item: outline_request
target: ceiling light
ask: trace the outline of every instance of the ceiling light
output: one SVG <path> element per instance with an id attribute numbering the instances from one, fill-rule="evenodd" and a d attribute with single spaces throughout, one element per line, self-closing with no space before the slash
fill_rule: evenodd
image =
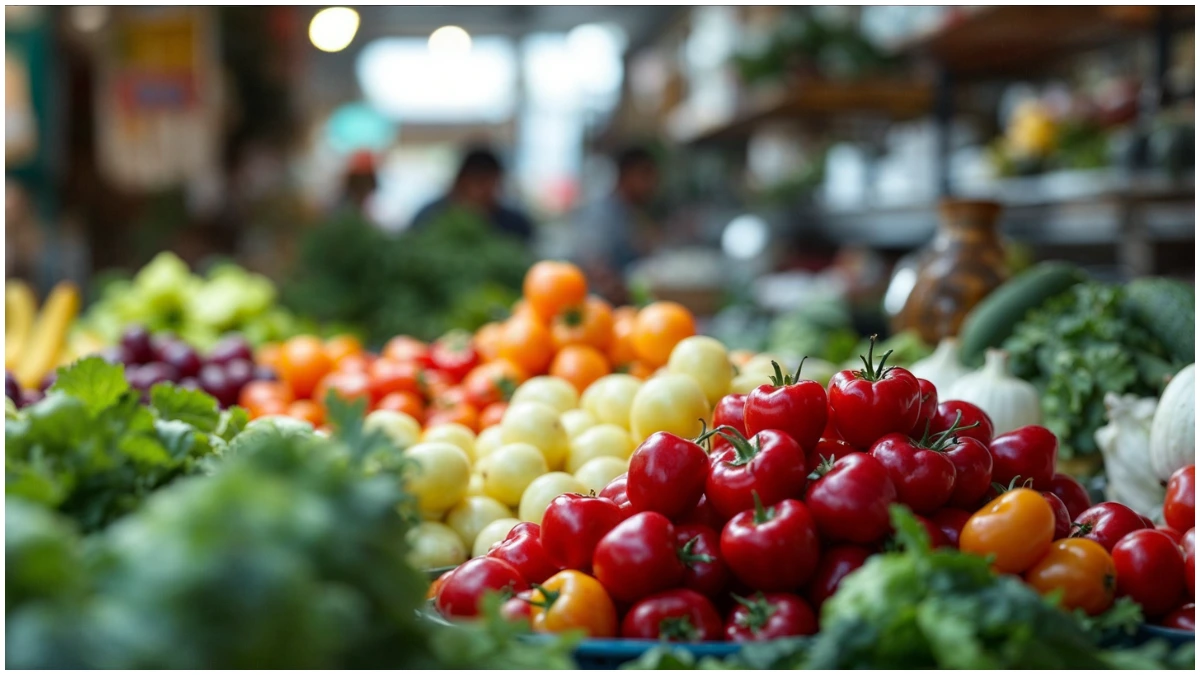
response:
<path id="1" fill-rule="evenodd" d="M 429 36 L 428 47 L 431 53 L 440 56 L 462 55 L 470 52 L 472 44 L 471 36 L 465 30 L 458 26 L 448 25 L 437 29 Z"/>
<path id="2" fill-rule="evenodd" d="M 353 40 L 359 26 L 360 20 L 358 13 L 352 9 L 344 7 L 331 7 L 319 11 L 310 22 L 309 35 L 312 44 L 322 51 L 329 52 L 337 52 L 346 48 Z"/>

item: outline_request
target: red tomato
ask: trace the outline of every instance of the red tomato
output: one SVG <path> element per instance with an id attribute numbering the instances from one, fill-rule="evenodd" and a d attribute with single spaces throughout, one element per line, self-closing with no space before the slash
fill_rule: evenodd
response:
<path id="1" fill-rule="evenodd" d="M 735 642 L 763 641 L 795 636 L 811 635 L 817 633 L 817 619 L 811 607 L 801 597 L 788 593 L 759 593 L 751 598 L 736 597 L 738 604 L 730 614 L 725 625 L 725 636 L 727 640 Z"/>
<path id="2" fill-rule="evenodd" d="M 463 402 L 447 407 L 435 407 L 428 410 L 425 422 L 426 428 L 453 423 L 460 424 L 473 431 L 478 431 L 479 427 L 478 411 L 471 404 Z"/>
<path id="3" fill-rule="evenodd" d="M 685 566 L 682 585 L 686 588 L 696 591 L 710 598 L 719 598 L 729 582 L 729 573 L 720 553 L 720 534 L 712 528 L 702 524 L 693 523 L 676 526 L 675 532 L 679 555 Z"/>
<path id="4" fill-rule="evenodd" d="M 863 565 L 873 552 L 865 547 L 854 545 L 838 545 L 823 551 L 816 570 L 807 587 L 807 596 L 813 607 L 819 610 L 826 600 L 836 592 L 843 578 Z"/>
<path id="5" fill-rule="evenodd" d="M 1074 519 L 1092 506 L 1091 500 L 1086 490 L 1077 480 L 1066 474 L 1056 473 L 1052 478 L 1049 490 L 1061 499 L 1066 508 L 1071 519 Z"/>
<path id="6" fill-rule="evenodd" d="M 506 601 L 501 605 L 500 612 L 501 616 L 506 620 L 512 622 L 519 622 L 525 624 L 530 624 L 532 619 L 532 606 L 533 590 L 526 590 L 518 593 L 514 596 Z"/>
<path id="7" fill-rule="evenodd" d="M 896 491 L 899 502 L 908 506 L 918 514 L 931 513 L 946 504 L 954 490 L 955 466 L 944 453 L 923 446 L 903 433 L 893 433 L 884 436 L 872 446 L 870 453 L 886 470 Z"/>
<path id="8" fill-rule="evenodd" d="M 994 426 L 989 416 L 980 408 L 970 403 L 956 400 L 940 402 L 936 413 L 932 421 L 930 429 L 931 433 L 939 433 L 950 429 L 957 421 L 960 427 L 959 437 L 968 437 L 976 439 L 986 446 L 990 445 L 994 437 Z"/>
<path id="9" fill-rule="evenodd" d="M 525 580 L 534 584 L 540 584 L 559 571 L 558 566 L 551 562 L 541 542 L 541 527 L 534 523 L 522 522 L 512 528 L 505 539 L 495 544 L 489 549 L 487 556 L 505 561 L 517 569 Z"/>
<path id="10" fill-rule="evenodd" d="M 725 562 L 740 581 L 756 589 L 766 591 L 796 590 L 809 580 L 816 567 L 820 552 L 817 531 L 807 507 L 798 500 L 786 499 L 771 507 L 764 507 L 756 503 L 756 508 L 738 514 L 727 523 L 721 535 L 720 549 Z"/>
<path id="11" fill-rule="evenodd" d="M 626 473 L 615 478 L 600 492 L 598 496 L 613 502 L 619 507 L 622 519 L 628 518 L 636 513 L 627 496 L 627 482 L 628 474 Z"/>
<path id="12" fill-rule="evenodd" d="M 1160 525 L 1152 529 L 1154 529 L 1163 533 L 1170 537 L 1176 544 L 1182 547 L 1183 545 L 1183 534 L 1167 525 Z"/>
<path id="13" fill-rule="evenodd" d="M 1092 540 L 1102 545 L 1110 553 L 1116 544 L 1129 533 L 1147 528 L 1145 523 L 1139 515 L 1127 506 L 1114 502 L 1103 502 L 1086 510 L 1075 519 L 1072 535 Z"/>
<path id="14" fill-rule="evenodd" d="M 1182 551 L 1167 535 L 1153 530 L 1145 529 L 1129 533 L 1113 547 L 1112 556 L 1117 571 L 1117 592 L 1119 596 L 1128 596 L 1142 606 L 1143 612 L 1147 617 L 1160 617 L 1176 607 L 1185 590 L 1185 563 Z"/>
<path id="15" fill-rule="evenodd" d="M 829 384 L 829 411 L 842 438 L 856 448 L 869 449 L 876 441 L 890 433 L 904 433 L 913 428 L 920 414 L 920 386 L 915 377 L 906 369 L 897 367 L 884 368 L 889 353 L 884 355 L 878 365 L 873 365 L 873 353 L 874 339 L 868 354 L 863 360 L 866 367 L 862 370 L 844 370 L 834 375 Z"/>
<path id="16" fill-rule="evenodd" d="M 744 409 L 744 420 L 747 435 L 767 430 L 778 430 L 793 438 L 800 447 L 807 450 L 815 447 L 821 436 L 826 424 L 829 407 L 828 397 L 822 385 L 812 380 L 800 380 L 800 374 L 803 363 L 794 376 L 782 372 L 777 363 L 772 362 L 776 373 L 771 379 L 772 384 L 760 385 L 747 396 Z"/>
<path id="17" fill-rule="evenodd" d="M 1053 539 L 1056 541 L 1070 536 L 1073 523 L 1072 522 L 1066 507 L 1062 500 L 1051 492 L 1041 492 L 1054 513 L 1055 527 Z"/>
<path id="18" fill-rule="evenodd" d="M 470 372 L 463 381 L 462 386 L 469 400 L 476 406 L 485 407 L 493 403 L 508 401 L 518 385 L 526 379 L 525 373 L 517 366 L 511 362 L 499 359 L 477 367 Z"/>
<path id="19" fill-rule="evenodd" d="M 655 511 L 671 519 L 682 516 L 695 506 L 704 491 L 709 468 L 709 458 L 702 448 L 694 442 L 667 432 L 656 432 L 646 439 L 631 456 L 626 487 L 628 498 L 636 511 Z"/>
<path id="20" fill-rule="evenodd" d="M 641 512 L 625 520 L 612 529 L 597 543 L 593 556 L 592 568 L 596 579 L 600 581 L 613 599 L 619 602 L 631 603 L 655 593 L 676 587 L 683 579 L 684 567 L 677 549 L 674 527 L 664 515 L 652 512 Z"/>
<path id="21" fill-rule="evenodd" d="M 721 398 L 717 403 L 713 412 L 713 428 L 724 426 L 732 427 L 744 436 L 748 436 L 745 420 L 745 406 L 748 396 L 743 394 L 730 394 Z"/>
<path id="22" fill-rule="evenodd" d="M 930 549 L 942 548 L 950 545 L 949 541 L 942 531 L 940 526 L 930 519 L 924 516 L 913 514 L 918 523 L 925 529 L 929 543 Z"/>
<path id="23" fill-rule="evenodd" d="M 1044 490 L 1049 488 L 1053 477 L 1057 457 L 1058 441 L 1052 432 L 1041 426 L 1029 425 L 996 437 L 989 446 L 993 459 L 993 481 L 1004 486 L 1024 486 L 1025 480 L 1032 479 L 1032 488 L 1036 490 Z"/>
<path id="24" fill-rule="evenodd" d="M 472 336 L 468 331 L 456 330 L 448 333 L 434 342 L 429 351 L 429 356 L 432 367 L 448 375 L 452 381 L 459 382 L 479 363 L 480 359 L 472 343 Z"/>
<path id="25" fill-rule="evenodd" d="M 389 340 L 382 351 L 381 356 L 397 362 L 411 362 L 423 366 L 428 364 L 429 348 L 425 343 L 407 336 L 396 336 Z"/>
<path id="26" fill-rule="evenodd" d="M 527 590 L 529 586 L 515 567 L 502 560 L 486 557 L 479 557 L 468 561 L 457 568 L 442 584 L 437 594 L 435 602 L 438 611 L 447 618 L 478 616 L 481 598 L 489 591 L 499 592 L 506 589 L 516 592 Z"/>
<path id="27" fill-rule="evenodd" d="M 985 500 L 991 488 L 993 465 L 992 456 L 986 445 L 975 438 L 957 434 L 954 442 L 944 449 L 945 455 L 955 467 L 954 489 L 947 504 L 962 509 L 976 509 Z"/>
<path id="28" fill-rule="evenodd" d="M 509 404 L 505 402 L 497 402 L 488 405 L 479 412 L 479 429 L 483 429 L 500 424 L 504 414 L 507 410 Z"/>
<path id="29" fill-rule="evenodd" d="M 419 394 L 418 378 L 420 374 L 420 367 L 414 363 L 397 361 L 387 358 L 379 358 L 370 364 L 367 369 L 371 394 L 375 400 L 382 400 L 385 396 L 397 392 L 409 392 L 415 394 Z"/>
<path id="30" fill-rule="evenodd" d="M 1160 623 L 1162 626 L 1195 633 L 1195 603 L 1187 603 L 1167 615 Z"/>
<path id="31" fill-rule="evenodd" d="M 959 537 L 963 527 L 970 518 L 973 513 L 952 507 L 945 507 L 930 515 L 929 519 L 939 527 L 948 545 L 958 549 Z"/>
<path id="32" fill-rule="evenodd" d="M 1176 471 L 1169 479 L 1163 509 L 1163 515 L 1166 523 L 1180 532 L 1193 528 L 1195 524 L 1195 465 L 1190 465 Z"/>
<path id="33" fill-rule="evenodd" d="M 398 391 L 385 395 L 375 406 L 375 410 L 386 410 L 405 413 L 409 415 L 419 422 L 424 419 L 425 407 L 421 397 L 414 393 L 407 391 Z"/>
<path id="34" fill-rule="evenodd" d="M 1194 528 L 1187 531 L 1183 536 L 1181 546 L 1185 556 L 1185 579 L 1188 590 L 1195 600 L 1195 537 Z"/>
<path id="35" fill-rule="evenodd" d="M 808 465 L 814 469 L 826 462 L 831 464 L 837 460 L 848 455 L 859 451 L 844 441 L 837 438 L 826 436 L 819 440 L 813 452 L 808 453 Z"/>
<path id="36" fill-rule="evenodd" d="M 541 528 L 541 543 L 552 562 L 562 568 L 590 572 L 596 545 L 603 537 L 623 520 L 620 508 L 608 499 L 571 494 L 564 494 L 553 499 L 544 513 Z"/>
<path id="37" fill-rule="evenodd" d="M 644 599 L 633 606 L 622 621 L 621 634 L 623 638 L 659 640 L 678 642 L 720 641 L 723 628 L 721 618 L 709 600 L 697 592 L 686 589 L 676 589 L 657 594 Z"/>
<path id="38" fill-rule="evenodd" d="M 907 434 L 918 439 L 931 432 L 933 421 L 938 411 L 938 395 L 934 384 L 926 379 L 917 378 L 920 393 L 919 412 L 916 422 Z"/>
<path id="39" fill-rule="evenodd" d="M 704 493 L 708 503 L 725 519 L 754 508 L 756 494 L 763 505 L 770 506 L 788 498 L 799 499 L 803 497 L 809 472 L 804 451 L 797 442 L 783 432 L 773 429 L 762 430 L 749 440 L 732 430 L 721 433 L 732 445 L 710 457 L 711 465 L 707 478 Z"/>
<path id="40" fill-rule="evenodd" d="M 862 453 L 855 453 L 836 461 L 831 470 L 812 484 L 807 493 L 806 501 L 823 539 L 863 544 L 875 542 L 891 531 L 889 506 L 897 500 L 897 493 L 886 468 L 873 456 Z"/>
<path id="41" fill-rule="evenodd" d="M 723 528 L 728 519 L 723 517 L 719 514 L 708 500 L 706 496 L 702 496 L 694 508 L 676 521 L 677 525 L 690 524 L 695 524 L 704 525 L 714 530 L 719 533 Z"/>
<path id="42" fill-rule="evenodd" d="M 331 391 L 340 398 L 347 401 L 370 400 L 370 379 L 365 373 L 349 371 L 345 372 L 334 371 L 324 377 L 317 386 L 314 392 L 314 400 L 322 405 L 326 405 L 328 395 Z"/>

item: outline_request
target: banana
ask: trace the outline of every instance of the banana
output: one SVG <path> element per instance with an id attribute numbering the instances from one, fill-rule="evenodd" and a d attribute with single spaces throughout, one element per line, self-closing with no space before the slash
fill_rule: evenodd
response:
<path id="1" fill-rule="evenodd" d="M 5 281 L 5 363 L 7 369 L 12 370 L 19 361 L 20 357 L 28 342 L 37 307 L 35 295 L 29 285 L 20 280 L 11 279 Z"/>
<path id="2" fill-rule="evenodd" d="M 79 312 L 81 299 L 78 289 L 73 283 L 64 281 L 57 284 L 48 297 L 28 339 L 28 348 L 23 350 L 13 372 L 22 387 L 36 388 L 43 378 L 56 365 L 64 346 L 69 328 Z"/>

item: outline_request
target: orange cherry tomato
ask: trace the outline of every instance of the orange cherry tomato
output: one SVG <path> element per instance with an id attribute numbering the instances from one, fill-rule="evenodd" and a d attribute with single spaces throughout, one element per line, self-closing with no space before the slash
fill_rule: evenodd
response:
<path id="1" fill-rule="evenodd" d="M 478 366 L 468 374 L 461 385 L 469 402 L 479 408 L 483 408 L 493 403 L 507 402 L 517 387 L 527 379 L 526 373 L 510 361 L 503 359 L 497 360 Z"/>
<path id="2" fill-rule="evenodd" d="M 254 359 L 257 364 L 271 369 L 277 372 L 282 351 L 279 343 L 265 343 L 258 348 L 254 355 Z"/>
<path id="3" fill-rule="evenodd" d="M 332 363 L 324 349 L 324 345 L 318 338 L 311 336 L 296 336 L 285 342 L 282 346 L 278 368 L 279 377 L 289 384 L 298 398 L 306 398 L 310 396 L 319 382 L 332 368 Z"/>
<path id="4" fill-rule="evenodd" d="M 413 361 L 420 362 L 428 358 L 428 347 L 424 342 L 408 336 L 396 336 L 389 340 L 382 351 L 381 355 L 394 361 L 400 362 Z"/>
<path id="5" fill-rule="evenodd" d="M 447 407 L 430 408 L 425 423 L 426 428 L 434 427 L 442 424 L 453 423 L 460 424 L 474 431 L 479 431 L 479 416 L 476 408 L 468 403 L 463 402 Z"/>
<path id="6" fill-rule="evenodd" d="M 1103 613 L 1111 606 L 1114 600 L 1116 585 L 1116 569 L 1111 555 L 1099 544 L 1091 540 L 1082 538 L 1066 538 L 1053 542 L 1048 553 L 1024 574 L 1025 582 L 1044 596 L 1057 590 L 1062 592 L 1061 605 L 1066 610 L 1080 609 L 1093 616 Z"/>
<path id="7" fill-rule="evenodd" d="M 324 422 L 324 411 L 322 406 L 311 400 L 305 399 L 293 401 L 286 409 L 286 414 L 291 417 L 309 422 L 315 427 L 321 426 Z"/>
<path id="8" fill-rule="evenodd" d="M 256 419 L 267 416 L 276 415 L 288 415 L 288 409 L 291 403 L 278 399 L 272 399 L 261 401 L 250 407 L 245 407 L 250 419 Z"/>
<path id="9" fill-rule="evenodd" d="M 424 419 L 425 413 L 424 401 L 417 394 L 407 391 L 397 391 L 385 395 L 375 406 L 375 410 L 386 410 L 405 413 L 419 421 Z"/>
<path id="10" fill-rule="evenodd" d="M 550 367 L 549 374 L 570 382 L 580 394 L 591 384 L 598 379 L 611 372 L 608 362 L 603 355 L 595 348 L 583 345 L 570 345 L 558 352 Z"/>
<path id="11" fill-rule="evenodd" d="M 587 345 L 602 351 L 607 349 L 613 338 L 613 317 L 610 305 L 602 299 L 591 295 L 582 306 L 570 307 L 555 317 L 551 329 L 555 348 L 561 349 L 569 345 Z"/>
<path id="12" fill-rule="evenodd" d="M 536 312 L 534 312 L 529 302 L 525 299 L 519 299 L 514 304 L 509 316 L 511 317 L 522 316 L 532 318 L 539 321 L 543 321 Z"/>
<path id="13" fill-rule="evenodd" d="M 359 339 L 352 335 L 347 334 L 343 334 L 328 339 L 325 343 L 325 352 L 335 366 L 339 365 L 342 359 L 350 356 L 361 355 L 364 351 L 363 347 Z"/>
<path id="14" fill-rule="evenodd" d="M 474 337 L 473 343 L 476 350 L 480 357 L 481 361 L 486 362 L 494 360 L 498 357 L 499 347 L 499 340 L 503 325 L 499 322 L 490 322 L 479 328 Z"/>
<path id="15" fill-rule="evenodd" d="M 685 338 L 696 334 L 695 320 L 691 312 L 681 305 L 673 302 L 655 302 L 645 307 L 639 312 L 633 329 L 632 342 L 639 360 L 654 368 L 660 367 L 666 364 L 675 345 Z"/>
<path id="16" fill-rule="evenodd" d="M 264 402 L 277 401 L 287 404 L 293 401 L 294 397 L 290 387 L 285 382 L 262 380 L 253 380 L 245 385 L 240 392 L 238 404 L 247 409 L 259 406 Z"/>
<path id="17" fill-rule="evenodd" d="M 650 378 L 654 374 L 655 369 L 639 361 L 633 361 L 614 368 L 614 372 L 628 374 L 643 380 Z"/>
<path id="18" fill-rule="evenodd" d="M 365 400 L 369 402 L 371 398 L 370 380 L 367 374 L 362 372 L 347 371 L 341 372 L 335 371 L 323 378 L 314 391 L 313 399 L 322 406 L 326 405 L 328 393 L 332 390 L 341 398 L 347 401 Z"/>
<path id="19" fill-rule="evenodd" d="M 523 284 L 524 297 L 535 314 L 541 318 L 543 322 L 547 322 L 569 307 L 582 305 L 587 298 L 587 283 L 585 275 L 578 267 L 571 263 L 558 261 L 540 261 L 532 266 L 526 274 Z"/>
<path id="20" fill-rule="evenodd" d="M 589 638 L 604 638 L 615 637 L 617 633 L 617 614 L 613 601 L 601 583 L 592 577 L 576 570 L 565 570 L 555 574 L 534 590 L 532 600 L 531 624 L 534 632 L 549 633 L 559 633 L 577 629 L 583 630 Z"/>
<path id="21" fill-rule="evenodd" d="M 531 375 L 544 373 L 553 355 L 553 345 L 551 333 L 544 325 L 527 317 L 515 316 L 505 322 L 499 343 L 498 357 L 509 360 Z"/>
<path id="22" fill-rule="evenodd" d="M 615 366 L 620 366 L 636 360 L 637 354 L 634 348 L 633 339 L 634 328 L 636 324 L 637 312 L 636 308 L 623 306 L 613 311 L 613 329 L 607 352 L 608 360 Z"/>
<path id="23" fill-rule="evenodd" d="M 483 408 L 479 415 L 479 428 L 482 430 L 500 423 L 508 407 L 508 402 L 494 402 Z"/>
<path id="24" fill-rule="evenodd" d="M 962 551 L 982 556 L 994 556 L 993 567 L 1001 573 L 1019 574 L 1034 566 L 1049 550 L 1054 536 L 1055 517 L 1045 498 L 1038 492 L 1024 487 L 1001 494 L 970 517 L 964 525 L 960 534 L 959 547 Z"/>
<path id="25" fill-rule="evenodd" d="M 380 400 L 389 394 L 401 391 L 405 391 L 418 394 L 420 390 L 418 379 L 420 375 L 420 367 L 412 362 L 398 361 L 385 357 L 376 359 L 368 366 L 367 371 L 371 393 L 374 400 Z"/>

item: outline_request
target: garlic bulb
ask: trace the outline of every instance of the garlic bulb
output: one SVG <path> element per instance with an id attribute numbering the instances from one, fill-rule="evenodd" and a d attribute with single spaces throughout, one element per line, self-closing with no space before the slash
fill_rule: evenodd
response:
<path id="1" fill-rule="evenodd" d="M 1104 398 L 1109 423 L 1095 432 L 1095 437 L 1104 459 L 1107 478 L 1106 498 L 1126 505 L 1144 516 L 1153 517 L 1160 514 L 1165 492 L 1148 460 L 1148 450 L 1152 421 L 1159 406 L 1156 399 L 1109 393 Z"/>
<path id="2" fill-rule="evenodd" d="M 957 338 L 949 337 L 943 339 L 931 355 L 914 363 L 910 369 L 914 376 L 930 381 L 939 392 L 949 391 L 950 387 L 959 379 L 970 372 L 970 369 L 962 365 L 959 355 L 959 342 Z"/>
<path id="3" fill-rule="evenodd" d="M 1007 353 L 999 350 L 987 350 L 984 367 L 959 378 L 950 388 L 943 400 L 959 400 L 969 402 L 983 409 L 992 420 L 996 436 L 1021 427 L 1041 423 L 1040 399 L 1037 390 L 1029 383 L 1009 375 L 1007 371 Z"/>

